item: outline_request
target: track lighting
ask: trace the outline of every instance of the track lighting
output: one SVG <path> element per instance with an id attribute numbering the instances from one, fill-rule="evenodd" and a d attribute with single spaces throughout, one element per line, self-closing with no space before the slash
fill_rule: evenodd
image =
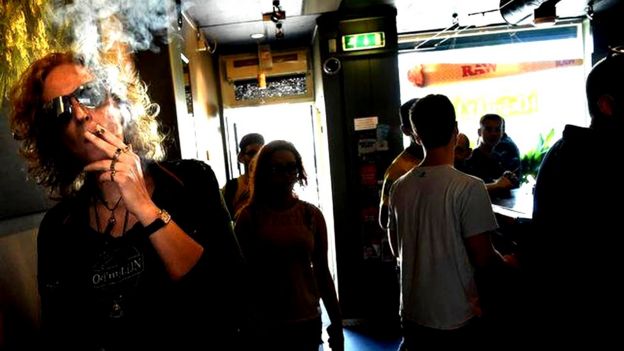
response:
<path id="1" fill-rule="evenodd" d="M 281 22 L 277 22 L 275 26 L 276 26 L 276 28 L 275 35 L 276 39 L 280 39 L 284 38 L 284 32 L 282 27 L 282 23 Z"/>
<path id="2" fill-rule="evenodd" d="M 284 10 L 282 10 L 279 0 L 273 0 L 272 3 L 273 8 L 271 12 L 263 13 L 263 21 L 267 22 L 270 21 L 275 24 L 275 38 L 280 39 L 284 38 L 283 22 L 286 18 L 286 14 Z"/>
<path id="3" fill-rule="evenodd" d="M 275 23 L 277 23 L 282 20 L 286 18 L 285 12 L 281 8 L 280 1 L 278 0 L 274 0 L 273 3 L 273 10 L 270 16 L 270 20 Z"/>

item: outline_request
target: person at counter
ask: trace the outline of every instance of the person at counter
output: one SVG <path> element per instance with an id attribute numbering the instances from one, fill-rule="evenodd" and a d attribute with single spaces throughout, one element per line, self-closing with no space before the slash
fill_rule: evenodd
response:
<path id="1" fill-rule="evenodd" d="M 505 121 L 500 115 L 494 114 L 487 114 L 481 117 L 478 132 L 480 143 L 473 151 L 471 156 L 467 161 L 467 169 L 470 174 L 478 177 L 484 180 L 490 193 L 508 190 L 519 186 L 519 180 L 521 177 L 521 164 L 519 150 L 511 138 L 505 132 Z"/>
<path id="2" fill-rule="evenodd" d="M 535 292 L 534 301 L 543 332 L 554 337 L 554 329 L 561 330 L 569 337 L 571 331 L 579 331 L 575 337 L 592 337 L 591 341 L 603 341 L 617 337 L 620 343 L 621 322 L 607 322 L 624 314 L 624 291 L 620 278 L 624 270 L 621 258 L 623 244 L 622 227 L 622 202 L 624 198 L 624 185 L 613 169 L 622 159 L 621 140 L 624 130 L 624 55 L 612 54 L 595 64 L 586 81 L 586 93 L 591 122 L 588 128 L 571 125 L 566 125 L 561 139 L 554 144 L 545 157 L 536 180 L 533 219 L 537 231 L 525 240 L 523 264 L 530 274 Z"/>
<path id="3" fill-rule="evenodd" d="M 472 153 L 472 149 L 470 146 L 470 141 L 467 136 L 463 133 L 457 133 L 457 141 L 455 149 L 454 167 L 459 170 L 465 173 L 470 173 L 467 165 L 467 160 L 471 157 Z"/>
<path id="4" fill-rule="evenodd" d="M 410 138 L 410 145 L 395 158 L 387 169 L 384 175 L 384 179 L 381 192 L 378 221 L 380 226 L 383 230 L 387 230 L 388 216 L 387 208 L 389 191 L 394 181 L 400 177 L 422 161 L 424 157 L 423 149 L 421 145 L 416 142 L 413 136 L 412 127 L 410 120 L 410 109 L 418 100 L 418 98 L 414 98 L 401 105 L 400 110 L 401 129 L 402 133 Z"/>

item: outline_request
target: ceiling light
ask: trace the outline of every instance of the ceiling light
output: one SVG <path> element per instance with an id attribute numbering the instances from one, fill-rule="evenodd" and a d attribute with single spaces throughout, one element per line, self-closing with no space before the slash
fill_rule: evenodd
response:
<path id="1" fill-rule="evenodd" d="M 253 39 L 260 39 L 264 38 L 265 35 L 262 33 L 254 33 L 249 36 Z"/>

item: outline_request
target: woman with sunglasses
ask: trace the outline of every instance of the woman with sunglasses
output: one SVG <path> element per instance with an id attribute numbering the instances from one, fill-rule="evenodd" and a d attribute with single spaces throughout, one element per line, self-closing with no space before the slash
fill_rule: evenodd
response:
<path id="1" fill-rule="evenodd" d="M 164 156 L 155 118 L 159 108 L 150 102 L 145 87 L 133 70 L 118 70 L 107 76 L 113 66 L 89 67 L 71 53 L 52 53 L 33 63 L 22 76 L 11 95 L 11 127 L 14 137 L 21 142 L 21 154 L 26 158 L 30 175 L 61 201 L 44 216 L 38 232 L 38 280 L 42 309 L 43 343 L 65 349 L 189 349 L 221 341 L 233 342 L 237 328 L 235 295 L 241 258 L 227 211 L 223 205 L 215 176 L 210 167 L 198 161 L 156 162 Z"/>
<path id="2" fill-rule="evenodd" d="M 334 285 L 329 271 L 327 257 L 327 232 L 324 217 L 318 208 L 297 198 L 293 190 L 294 184 L 307 185 L 307 179 L 300 154 L 291 142 L 280 140 L 267 143 L 259 152 L 252 174 L 250 202 L 241 211 L 237 220 L 235 230 L 250 270 L 251 286 L 248 290 L 252 313 L 252 327 L 249 343 L 258 349 L 269 346 L 275 350 L 317 351 L 321 340 L 321 297 L 332 324 L 328 329 L 331 350 L 343 350 L 342 322 Z"/>

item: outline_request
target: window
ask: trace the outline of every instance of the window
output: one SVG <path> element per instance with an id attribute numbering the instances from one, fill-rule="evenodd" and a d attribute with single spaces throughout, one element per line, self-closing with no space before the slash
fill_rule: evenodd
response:
<path id="1" fill-rule="evenodd" d="M 425 38 L 415 41 L 403 40 L 400 45 L 403 49 L 419 46 L 418 51 L 406 52 L 399 55 L 399 69 L 402 101 L 435 93 L 447 95 L 454 103 L 457 114 L 459 130 L 469 137 L 473 147 L 478 144 L 479 118 L 486 113 L 498 113 L 506 120 L 506 132 L 516 143 L 522 155 L 537 146 L 540 135 L 546 135 L 553 129 L 555 133 L 554 141 L 560 137 L 566 123 L 584 126 L 589 124 L 585 95 L 585 74 L 591 66 L 584 45 L 584 24 L 575 23 L 543 29 L 518 29 L 514 31 L 507 30 L 486 34 L 477 32 L 473 34 L 447 38 L 441 36 Z"/>

